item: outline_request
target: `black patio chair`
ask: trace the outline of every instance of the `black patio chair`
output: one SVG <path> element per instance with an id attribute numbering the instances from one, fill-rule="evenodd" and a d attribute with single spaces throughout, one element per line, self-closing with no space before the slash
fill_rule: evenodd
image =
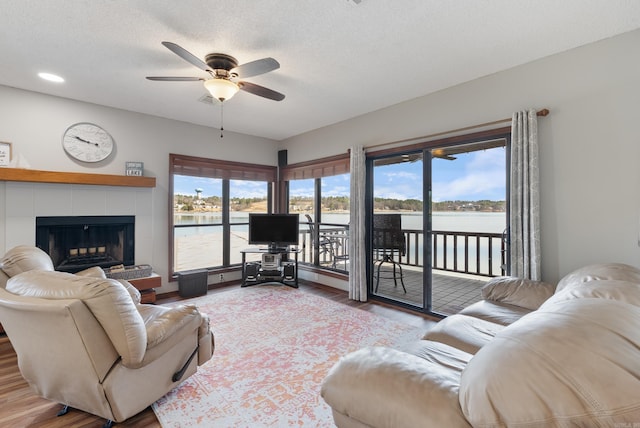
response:
<path id="1" fill-rule="evenodd" d="M 379 258 L 374 263 L 374 276 L 376 279 L 376 285 L 374 291 L 377 292 L 381 276 L 381 268 L 383 264 L 390 263 L 392 266 L 391 277 L 381 277 L 394 280 L 394 286 L 397 287 L 397 280 L 398 278 L 406 295 L 406 289 L 403 280 L 403 275 L 402 268 L 399 262 L 400 256 L 406 255 L 406 244 L 404 234 L 402 230 L 400 214 L 374 214 L 373 219 L 373 228 L 372 245 L 375 252 Z M 394 257 L 397 256 L 398 262 Z"/>
<path id="2" fill-rule="evenodd" d="M 334 242 L 320 235 L 318 230 L 318 235 L 316 234 L 315 225 L 312 218 L 309 214 L 305 214 L 307 221 L 310 233 L 311 239 L 311 245 L 315 252 L 315 242 L 316 236 L 318 236 L 318 260 L 320 260 L 320 256 L 327 253 L 330 258 L 332 264 L 334 264 Z"/>

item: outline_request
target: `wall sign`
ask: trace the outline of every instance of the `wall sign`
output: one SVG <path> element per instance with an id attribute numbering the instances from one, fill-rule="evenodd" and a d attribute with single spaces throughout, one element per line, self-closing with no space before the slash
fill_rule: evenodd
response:
<path id="1" fill-rule="evenodd" d="M 12 156 L 12 144 L 8 142 L 0 142 L 0 167 L 5 167 L 10 165 L 10 163 Z"/>
<path id="2" fill-rule="evenodd" d="M 144 168 L 143 166 L 143 162 L 133 162 L 127 161 L 125 165 L 125 175 L 128 176 L 143 176 L 143 172 Z"/>

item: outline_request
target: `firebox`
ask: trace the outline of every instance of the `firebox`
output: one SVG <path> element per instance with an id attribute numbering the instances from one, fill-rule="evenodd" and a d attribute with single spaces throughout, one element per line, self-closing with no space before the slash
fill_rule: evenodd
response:
<path id="1" fill-rule="evenodd" d="M 135 265 L 134 255 L 135 227 L 135 216 L 64 216 L 60 217 L 36 217 L 36 246 L 49 254 L 56 270 L 66 272 L 74 273 L 89 267 L 97 266 L 105 268 L 120 264 L 129 265 Z"/>

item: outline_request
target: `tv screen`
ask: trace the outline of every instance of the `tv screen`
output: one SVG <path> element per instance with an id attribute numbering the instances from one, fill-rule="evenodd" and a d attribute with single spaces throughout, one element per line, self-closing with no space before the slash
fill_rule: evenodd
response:
<path id="1" fill-rule="evenodd" d="M 280 247 L 285 247 L 291 245 L 298 245 L 299 231 L 299 216 L 295 214 L 249 214 L 249 244 L 254 245 L 267 245 L 273 249 Z"/>

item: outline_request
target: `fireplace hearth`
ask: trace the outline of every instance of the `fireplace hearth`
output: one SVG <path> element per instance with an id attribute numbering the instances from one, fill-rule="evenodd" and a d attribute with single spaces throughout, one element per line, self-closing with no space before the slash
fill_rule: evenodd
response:
<path id="1" fill-rule="evenodd" d="M 120 264 L 129 265 L 134 265 L 135 216 L 72 216 L 68 217 L 36 217 L 36 246 L 49 254 L 56 270 L 73 273 L 94 266 L 105 268 Z"/>

